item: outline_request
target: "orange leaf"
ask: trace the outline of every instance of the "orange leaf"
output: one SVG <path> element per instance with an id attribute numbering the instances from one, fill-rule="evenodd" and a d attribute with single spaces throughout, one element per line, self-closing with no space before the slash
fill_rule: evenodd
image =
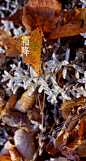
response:
<path id="1" fill-rule="evenodd" d="M 86 33 L 86 8 L 82 9 L 83 8 L 75 8 L 75 10 L 73 11 L 68 11 L 64 12 L 63 23 L 63 25 L 68 24 L 73 24 L 79 26 L 77 27 L 81 27 Z"/>
<path id="2" fill-rule="evenodd" d="M 6 45 L 8 49 L 6 51 L 7 55 L 13 57 L 19 55 L 19 51 L 17 49 L 15 45 L 15 41 L 12 36 L 10 31 L 4 31 L 4 27 L 0 32 L 0 44 L 1 46 L 5 46 Z"/>
<path id="3" fill-rule="evenodd" d="M 65 24 L 67 25 L 57 27 L 57 28 L 53 30 L 51 34 L 49 35 L 49 39 L 57 39 L 57 38 L 70 36 L 79 35 L 80 33 L 84 33 L 85 31 L 76 25 L 70 24 Z"/>
<path id="4" fill-rule="evenodd" d="M 3 154 L 5 155 L 1 155 L 0 160 L 1 161 L 12 161 L 10 155 L 11 154 Z"/>
<path id="5" fill-rule="evenodd" d="M 14 149 L 9 149 L 9 151 L 11 158 L 12 161 L 22 161 L 22 160 L 18 152 Z"/>
<path id="6" fill-rule="evenodd" d="M 59 20 L 60 21 L 61 18 L 60 13 L 62 5 L 61 4 L 58 0 L 53 0 L 55 1 L 51 0 L 52 1 L 48 0 L 35 0 L 35 3 L 34 0 L 29 0 L 27 4 L 24 6 L 23 10 L 23 14 L 22 21 L 27 30 L 30 32 L 37 28 L 38 27 L 40 27 L 44 33 L 51 32 L 54 28 L 55 22 L 56 24 Z"/>

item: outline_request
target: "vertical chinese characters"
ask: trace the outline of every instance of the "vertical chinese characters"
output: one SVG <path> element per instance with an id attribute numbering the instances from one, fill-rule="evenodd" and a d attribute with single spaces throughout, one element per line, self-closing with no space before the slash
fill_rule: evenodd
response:
<path id="1" fill-rule="evenodd" d="M 23 36 L 22 39 L 22 44 L 21 42 L 22 45 L 21 50 L 21 54 L 23 57 L 25 53 L 26 57 L 28 56 L 26 55 L 28 55 L 30 51 L 29 50 L 29 42 L 30 36 Z"/>

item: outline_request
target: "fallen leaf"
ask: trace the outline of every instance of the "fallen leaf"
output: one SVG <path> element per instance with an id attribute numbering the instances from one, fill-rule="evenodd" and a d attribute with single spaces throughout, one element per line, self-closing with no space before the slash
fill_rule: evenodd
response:
<path id="1" fill-rule="evenodd" d="M 78 131 L 79 135 L 79 139 L 82 140 L 82 137 L 85 129 L 84 128 L 83 118 L 81 118 L 80 123 L 79 133 Z"/>
<path id="2" fill-rule="evenodd" d="M 12 94 L 8 101 L 7 102 L 5 107 L 3 111 L 3 115 L 2 113 L 3 116 L 6 115 L 10 114 L 12 111 L 16 102 L 17 102 L 17 95 L 16 94 Z"/>
<path id="3" fill-rule="evenodd" d="M 5 107 L 6 103 L 6 101 L 4 101 L 0 96 L 0 109 Z"/>
<path id="4" fill-rule="evenodd" d="M 9 31 L 4 31 L 4 27 L 0 32 L 0 44 L 3 48 L 3 46 L 7 46 L 8 49 L 6 51 L 7 55 L 11 57 L 14 57 L 19 55 L 19 52 L 17 48 L 16 49 L 15 41 L 12 36 L 10 31 L 8 30 Z"/>
<path id="5" fill-rule="evenodd" d="M 60 110 L 62 111 L 62 115 L 65 121 L 68 117 L 70 113 L 71 114 L 72 109 L 73 111 L 74 106 L 74 102 L 72 100 L 68 100 L 64 102 L 61 104 L 61 106 Z"/>
<path id="6" fill-rule="evenodd" d="M 52 140 L 50 140 L 46 147 L 46 151 L 48 154 L 55 155 L 53 154 L 57 153 L 57 149 L 56 149 Z"/>
<path id="7" fill-rule="evenodd" d="M 70 120 L 69 118 L 65 123 L 65 127 L 64 125 L 63 127 L 59 134 L 55 140 L 55 146 L 57 149 L 61 149 L 60 148 L 68 143 L 68 140 L 67 140 L 69 136 L 69 133 L 72 132 L 72 131 L 77 123 L 78 119 L 74 119 L 73 116 Z"/>
<path id="8" fill-rule="evenodd" d="M 86 155 L 86 138 L 84 138 L 83 140 L 82 138 L 81 145 L 76 148 L 77 155 L 80 157 L 85 157 Z"/>
<path id="9" fill-rule="evenodd" d="M 81 33 L 85 33 L 85 31 L 81 28 L 76 25 L 70 24 L 65 24 L 64 26 L 60 26 L 55 29 L 50 33 L 49 38 L 50 39 L 55 39 L 63 37 L 71 36 L 78 35 Z"/>
<path id="10" fill-rule="evenodd" d="M 66 148 L 65 146 L 61 148 L 61 154 L 67 158 L 67 160 L 79 161 L 79 158 L 77 154 L 76 150 L 72 150 L 67 148 L 67 146 Z"/>
<path id="11" fill-rule="evenodd" d="M 23 157 L 23 158 L 27 160 L 24 161 L 28 161 L 32 160 L 33 156 L 35 152 L 35 146 L 33 136 L 33 134 L 29 132 L 27 132 L 25 131 L 20 129 L 16 131 L 14 137 L 14 142 L 18 151 Z"/>
<path id="12" fill-rule="evenodd" d="M 6 103 L 0 96 L 0 120 L 2 117 L 3 111 L 5 107 Z"/>
<path id="13" fill-rule="evenodd" d="M 41 114 L 40 113 L 40 109 L 35 107 L 31 107 L 33 108 L 29 108 L 27 111 L 27 113 L 29 120 L 33 120 L 36 121 L 41 122 L 42 118 Z"/>
<path id="14" fill-rule="evenodd" d="M 66 145 L 67 143 L 66 147 L 72 150 L 75 150 L 80 144 L 81 146 L 81 141 L 78 133 L 78 129 L 76 128 L 75 127 L 73 131 L 69 133 L 69 136 L 67 136 L 66 140 L 67 138 L 67 142 Z"/>
<path id="15" fill-rule="evenodd" d="M 29 63 L 34 70 L 35 70 L 38 75 L 42 74 L 41 73 L 41 62 L 40 58 L 41 54 L 41 49 L 42 41 L 43 33 L 41 29 L 39 28 L 37 28 L 37 29 L 33 31 L 29 34 L 27 34 L 23 36 L 19 36 L 15 41 L 17 49 L 20 51 L 21 55 L 20 55 L 25 62 L 25 63 Z M 28 48 L 28 52 L 30 53 L 26 54 L 26 50 L 24 46 L 23 48 L 23 40 L 21 39 L 25 38 L 26 37 L 29 42 L 29 45 L 25 46 Z M 25 50 L 23 53 L 23 49 Z"/>
<path id="16" fill-rule="evenodd" d="M 29 0 L 27 4 L 24 6 L 23 10 L 23 14 L 22 21 L 24 25 L 28 31 L 29 32 L 30 32 L 37 28 L 38 27 L 40 27 L 44 34 L 48 32 L 48 33 L 52 31 L 54 29 L 54 25 L 59 21 L 61 21 L 61 18 L 60 13 L 62 5 L 61 4 L 58 0 L 53 0 L 55 1 L 51 0 L 52 1 L 46 0 L 36 0 L 34 4 L 34 0 Z"/>
<path id="17" fill-rule="evenodd" d="M 29 96 L 29 92 L 32 87 L 30 87 L 27 91 L 23 93 L 21 97 L 16 104 L 14 108 L 14 109 L 18 110 L 22 112 L 26 112 L 27 110 L 33 106 L 36 100 L 37 93 L 37 89 L 33 92 L 31 96 Z"/>
<path id="18" fill-rule="evenodd" d="M 0 67 L 5 63 L 6 57 L 4 53 L 0 53 Z"/>
<path id="19" fill-rule="evenodd" d="M 70 100 L 66 101 L 61 104 L 61 106 L 60 110 L 62 111 L 62 115 L 65 121 L 71 113 L 72 115 L 73 113 L 77 108 L 77 111 L 79 106 L 84 106 L 86 104 L 85 101 L 85 97 L 81 96 L 80 98 L 76 98 L 74 101 Z M 81 110 L 81 114 L 83 112 L 82 108 Z M 79 112 L 80 112 L 80 111 L 79 110 Z"/>
<path id="20" fill-rule="evenodd" d="M 12 127 L 15 127 L 23 129 L 27 131 L 32 131 L 30 132 L 34 131 L 34 125 L 31 123 L 26 114 L 19 112 L 11 112 L 9 115 L 5 116 L 2 117 L 2 121 L 6 124 Z"/>
<path id="21" fill-rule="evenodd" d="M 19 10 L 15 12 L 17 13 L 15 13 L 6 19 L 6 20 L 13 21 L 14 25 L 19 25 L 24 27 L 24 24 L 23 26 L 22 21 L 23 9 L 19 9 Z"/>
<path id="22" fill-rule="evenodd" d="M 83 8 L 75 8 L 75 10 L 69 11 L 67 10 L 65 13 L 64 11 L 63 22 L 62 24 L 64 25 L 67 24 L 72 24 L 76 25 L 81 28 L 86 32 L 86 8 L 82 9 Z"/>

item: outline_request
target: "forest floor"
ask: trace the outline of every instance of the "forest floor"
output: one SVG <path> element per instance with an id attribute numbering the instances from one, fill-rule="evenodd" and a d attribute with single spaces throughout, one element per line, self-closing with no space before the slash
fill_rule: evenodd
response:
<path id="1" fill-rule="evenodd" d="M 50 161 L 86 161 L 86 2 L 77 0 L 60 0 L 62 1 L 54 0 L 35 0 L 0 0 L 0 72 L 0 161 Z"/>

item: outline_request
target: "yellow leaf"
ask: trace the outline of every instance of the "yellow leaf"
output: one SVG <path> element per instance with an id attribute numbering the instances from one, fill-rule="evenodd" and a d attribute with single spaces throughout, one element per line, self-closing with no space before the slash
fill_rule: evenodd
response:
<path id="1" fill-rule="evenodd" d="M 38 75 L 42 74 L 41 73 L 41 60 L 40 62 L 41 50 L 42 40 L 43 34 L 42 30 L 39 28 L 37 28 L 37 29 L 33 31 L 29 34 L 24 35 L 23 37 L 21 36 L 16 40 L 15 41 L 17 49 L 21 52 L 21 55 L 20 55 L 25 62 L 25 63 L 29 63 L 34 70 L 35 70 Z M 25 37 L 26 36 L 28 40 L 28 46 L 25 42 L 24 44 L 24 40 L 21 39 Z M 26 48 L 28 50 L 28 54 L 26 50 Z"/>

